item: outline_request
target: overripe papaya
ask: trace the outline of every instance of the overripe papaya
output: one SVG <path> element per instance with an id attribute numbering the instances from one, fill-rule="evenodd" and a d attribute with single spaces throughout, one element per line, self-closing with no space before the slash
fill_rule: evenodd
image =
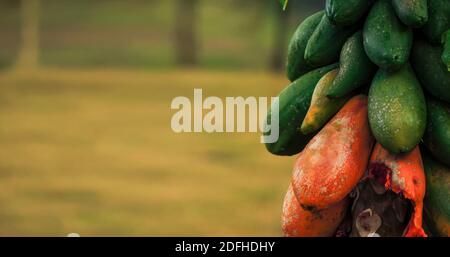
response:
<path id="1" fill-rule="evenodd" d="M 301 130 L 304 135 L 309 134 L 315 132 L 319 130 L 333 117 L 346 102 L 349 97 L 331 99 L 326 96 L 326 93 L 331 85 L 339 69 L 334 69 L 326 74 L 320 79 L 315 88 L 313 93 L 311 102 L 310 106 L 301 126 Z"/>
<path id="2" fill-rule="evenodd" d="M 448 237 L 450 236 L 450 201 L 449 203 L 450 196 L 450 168 L 447 167 L 435 161 L 427 155 L 424 155 L 424 165 L 426 173 L 427 190 L 424 203 L 424 217 L 427 224 L 433 235 Z"/>
<path id="3" fill-rule="evenodd" d="M 345 96 L 361 86 L 370 83 L 378 67 L 370 61 L 365 52 L 363 44 L 362 32 L 360 30 L 347 40 L 341 51 L 339 70 L 329 89 L 328 88 L 327 96 L 333 98 L 337 98 Z"/>
<path id="4" fill-rule="evenodd" d="M 392 0 L 392 4 L 399 18 L 405 25 L 416 28 L 423 26 L 428 20 L 428 3 L 427 5 L 428 0 Z"/>
<path id="5" fill-rule="evenodd" d="M 367 177 L 360 182 L 351 195 L 355 197 L 352 207 L 352 223 L 350 237 L 401 237 L 403 234 L 409 222 L 409 218 L 413 209 L 411 201 L 403 197 L 402 194 L 397 194 L 385 188 L 384 182 L 385 178 L 380 179 L 371 177 Z"/>
<path id="6" fill-rule="evenodd" d="M 423 204 L 426 188 L 426 180 L 420 151 L 418 146 L 408 153 L 400 154 L 393 154 L 383 148 L 380 144 L 376 144 L 371 157 L 368 169 L 368 178 L 374 179 L 377 184 L 381 185 L 381 189 L 377 188 L 378 193 L 384 194 L 383 190 L 391 191 L 400 196 L 411 201 L 413 210 L 408 223 L 402 234 L 404 237 L 425 237 L 426 235 L 422 227 Z M 403 203 L 393 203 L 394 210 L 399 219 L 408 217 L 408 215 L 404 215 L 404 211 L 408 212 L 407 208 L 402 211 L 406 206 L 402 207 Z"/>
<path id="7" fill-rule="evenodd" d="M 433 156 L 438 160 L 446 164 L 446 165 L 450 165 L 450 106 L 442 102 L 428 98 L 427 101 L 427 106 L 428 116 L 427 127 L 426 131 L 424 135 L 424 142 L 426 146 Z"/>
<path id="8" fill-rule="evenodd" d="M 411 29 L 400 22 L 389 0 L 378 0 L 373 6 L 367 17 L 363 31 L 364 47 L 369 59 L 383 69 L 394 70 L 400 69 L 408 60 L 412 44 L 413 34 Z"/>
<path id="9" fill-rule="evenodd" d="M 443 33 L 450 28 L 450 5 L 448 0 L 428 0 L 428 12 L 429 18 L 427 23 L 423 26 L 422 30 L 425 35 L 429 41 L 436 44 L 440 42 Z"/>
<path id="10" fill-rule="evenodd" d="M 306 114 L 309 107 L 314 89 L 317 83 L 321 78 L 325 74 L 339 65 L 333 64 L 312 71 L 302 76 L 287 87 L 279 94 L 277 102 L 273 104 L 278 104 L 279 108 L 279 138 L 277 142 L 265 144 L 268 151 L 276 155 L 294 155 L 300 152 L 308 142 L 312 135 L 305 135 L 301 133 L 300 126 Z M 269 111 L 267 119 L 269 122 L 271 119 L 271 111 Z M 269 131 L 263 134 L 269 135 L 271 132 Z"/>
<path id="11" fill-rule="evenodd" d="M 350 36 L 357 30 L 357 26 L 354 25 L 343 27 L 332 24 L 325 14 L 308 41 L 305 51 L 305 59 L 308 64 L 316 67 L 326 65 L 337 61 L 342 47 L 346 40 Z"/>
<path id="12" fill-rule="evenodd" d="M 366 169 L 373 142 L 373 138 L 371 134 L 367 118 L 367 97 L 363 95 L 358 95 L 349 100 L 345 105 L 323 129 L 313 138 L 299 155 L 295 163 L 291 180 L 294 193 L 301 207 L 306 210 L 311 211 L 317 211 L 326 209 L 340 202 L 351 192 L 363 175 Z"/>
<path id="13" fill-rule="evenodd" d="M 284 199 L 282 215 L 282 228 L 285 236 L 292 237 L 324 237 L 333 236 L 338 227 L 345 216 L 349 203 L 348 197 L 340 202 L 326 209 L 318 211 L 312 211 L 303 209 L 299 204 L 297 199 L 292 189 L 292 185 L 290 185 Z"/>
<path id="14" fill-rule="evenodd" d="M 370 8 L 374 1 L 375 0 L 326 0 L 326 14 L 329 19 L 334 23 L 338 25 L 349 25 L 354 23 L 358 21 Z"/>
<path id="15" fill-rule="evenodd" d="M 450 103 L 450 73 L 441 60 L 441 57 L 443 49 L 439 46 L 433 46 L 424 40 L 417 40 L 414 44 L 412 52 L 411 61 L 415 72 L 423 87 L 432 95 L 437 98 Z"/>
<path id="16" fill-rule="evenodd" d="M 409 64 L 395 72 L 390 72 L 380 69 L 375 76 L 370 89 L 369 94 L 368 114 L 369 118 L 370 126 L 375 137 L 380 144 L 392 153 L 403 153 L 411 151 L 420 141 L 424 133 L 426 124 L 426 107 L 425 98 L 419 83 L 414 74 Z"/>
<path id="17" fill-rule="evenodd" d="M 306 45 L 308 41 L 321 19 L 325 12 L 321 11 L 310 16 L 303 21 L 298 27 L 292 37 L 289 44 L 287 56 L 287 64 L 286 66 L 287 76 L 290 81 L 293 81 L 302 75 L 313 69 L 313 68 L 306 63 L 304 56 Z"/>

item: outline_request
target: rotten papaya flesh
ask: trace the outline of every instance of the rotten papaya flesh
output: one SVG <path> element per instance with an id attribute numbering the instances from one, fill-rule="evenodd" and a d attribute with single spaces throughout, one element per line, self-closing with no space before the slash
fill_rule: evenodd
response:
<path id="1" fill-rule="evenodd" d="M 396 219 L 389 219 L 391 222 L 396 221 L 401 223 L 407 218 L 407 224 L 401 236 L 412 237 L 422 237 L 426 236 L 422 226 L 423 202 L 425 194 L 426 184 L 425 174 L 422 162 L 421 153 L 418 146 L 408 153 L 400 154 L 393 154 L 383 148 L 380 144 L 376 144 L 370 159 L 367 178 L 371 184 L 370 187 L 376 195 L 383 195 L 388 201 L 386 207 L 391 206 L 393 211 L 386 213 L 393 216 Z M 388 233 L 395 233 L 387 236 L 398 236 L 398 222 L 395 230 Z M 389 191 L 395 193 L 397 197 L 393 195 L 386 195 L 385 191 Z M 376 214 L 383 220 L 383 216 L 380 216 L 381 212 Z M 384 214 L 385 209 L 381 208 Z M 408 209 L 412 209 L 409 213 Z M 371 209 L 373 211 L 378 209 Z"/>
<path id="2" fill-rule="evenodd" d="M 307 43 L 312 34 L 319 23 L 324 14 L 323 10 L 310 16 L 303 21 L 298 27 L 292 37 L 289 44 L 287 58 L 286 70 L 288 79 L 291 81 L 295 81 L 297 78 L 313 69 L 314 68 L 307 64 L 304 58 L 304 55 Z"/>
<path id="3" fill-rule="evenodd" d="M 402 236 L 408 224 L 412 211 L 412 203 L 400 195 L 385 189 L 384 184 L 373 178 L 370 178 L 360 183 L 355 190 L 355 201 L 352 212 L 352 221 L 351 237 L 398 237 Z"/>
<path id="4" fill-rule="evenodd" d="M 277 103 L 279 107 L 279 138 L 277 142 L 264 144 L 271 154 L 286 156 L 294 155 L 300 152 L 309 141 L 313 135 L 305 135 L 301 133 L 300 128 L 302 122 L 308 110 L 315 87 L 317 83 L 322 77 L 325 74 L 331 70 L 336 68 L 338 64 L 333 64 L 312 71 L 302 76 L 284 89 L 279 95 L 278 98 Z M 272 111 L 269 111 L 267 121 L 271 120 Z M 267 134 L 269 135 L 272 132 L 268 130 Z"/>

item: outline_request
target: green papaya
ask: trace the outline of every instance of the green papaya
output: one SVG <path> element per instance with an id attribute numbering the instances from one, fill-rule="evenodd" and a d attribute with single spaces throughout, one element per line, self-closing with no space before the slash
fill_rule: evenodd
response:
<path id="1" fill-rule="evenodd" d="M 311 102 L 310 106 L 301 126 L 301 130 L 303 134 L 308 134 L 316 132 L 322 128 L 341 108 L 347 101 L 348 97 L 332 99 L 327 97 L 326 93 L 331 85 L 338 72 L 338 69 L 334 69 L 326 74 L 321 78 L 317 84 L 313 93 Z"/>
<path id="2" fill-rule="evenodd" d="M 287 69 L 287 76 L 290 81 L 293 81 L 302 75 L 309 71 L 313 69 L 305 62 L 304 56 L 306 45 L 308 41 L 324 14 L 324 12 L 320 11 L 310 16 L 303 21 L 298 27 L 294 33 L 290 41 L 288 49 L 286 71 Z"/>
<path id="3" fill-rule="evenodd" d="M 424 40 L 417 40 L 414 44 L 411 57 L 411 62 L 416 74 L 422 85 L 429 93 L 437 98 L 450 103 L 450 73 L 441 60 L 441 57 L 443 50 L 441 46 L 433 46 Z"/>
<path id="4" fill-rule="evenodd" d="M 428 12 L 429 18 L 427 23 L 423 26 L 422 31 L 430 42 L 435 43 L 439 43 L 441 39 L 443 33 L 450 28 L 450 5 L 449 0 L 428 0 Z"/>
<path id="5" fill-rule="evenodd" d="M 428 0 L 392 0 L 392 4 L 399 18 L 405 25 L 416 28 L 423 26 L 428 20 L 428 6 L 427 4 Z"/>
<path id="6" fill-rule="evenodd" d="M 363 44 L 362 33 L 360 30 L 347 40 L 342 49 L 340 56 L 340 65 L 339 70 L 327 93 L 327 96 L 333 98 L 339 98 L 347 95 L 359 87 L 370 83 L 374 75 L 377 70 L 377 66 L 370 61 L 365 52 Z"/>
<path id="7" fill-rule="evenodd" d="M 364 47 L 369 59 L 383 69 L 394 70 L 400 69 L 408 60 L 412 44 L 413 36 L 412 29 L 404 25 L 397 17 L 389 0 L 380 0 L 373 5 L 373 6 L 367 17 L 363 31 Z"/>
<path id="8" fill-rule="evenodd" d="M 427 119 L 427 126 L 426 131 L 424 135 L 424 142 L 426 146 L 433 156 L 438 160 L 445 164 L 450 166 L 450 106 L 442 102 L 429 98 L 427 100 L 427 110 L 428 114 Z"/>
<path id="9" fill-rule="evenodd" d="M 442 38 L 442 42 L 444 49 L 441 58 L 448 71 L 450 72 L 450 30 L 448 30 L 443 34 Z"/>
<path id="10" fill-rule="evenodd" d="M 424 218 L 428 227 L 434 235 L 439 236 L 449 237 L 450 235 L 450 168 L 447 167 L 435 161 L 424 153 L 423 156 L 423 160 L 426 176 L 426 193 L 424 201 Z"/>
<path id="11" fill-rule="evenodd" d="M 343 27 L 332 24 L 326 15 L 324 15 L 320 22 L 308 41 L 306 46 L 304 58 L 308 64 L 315 67 L 319 67 L 325 65 L 336 62 L 338 60 L 341 49 L 347 38 L 353 34 L 357 30 L 357 26 L 354 25 Z"/>
<path id="12" fill-rule="evenodd" d="M 393 154 L 403 153 L 411 151 L 420 141 L 424 133 L 426 125 L 426 107 L 425 98 L 420 85 L 413 72 L 409 64 L 395 72 L 391 72 L 380 69 L 375 76 L 369 92 L 368 109 L 369 122 L 373 133 L 378 142 L 386 149 Z"/>
<path id="13" fill-rule="evenodd" d="M 357 22 L 370 8 L 374 1 L 375 0 L 326 0 L 326 14 L 330 21 L 338 25 L 349 25 Z"/>
<path id="14" fill-rule="evenodd" d="M 266 143 L 265 145 L 268 151 L 275 155 L 290 156 L 299 153 L 306 145 L 312 137 L 314 135 L 305 135 L 301 133 L 300 126 L 307 112 L 310 105 L 313 92 L 318 81 L 328 72 L 336 68 L 339 64 L 332 64 L 309 72 L 300 77 L 287 87 L 279 94 L 278 99 L 274 104 L 278 104 L 279 108 L 279 136 L 278 141 L 271 143 Z M 271 111 L 269 111 L 267 121 L 271 121 Z M 266 129 L 264 135 L 270 135 L 271 132 Z"/>

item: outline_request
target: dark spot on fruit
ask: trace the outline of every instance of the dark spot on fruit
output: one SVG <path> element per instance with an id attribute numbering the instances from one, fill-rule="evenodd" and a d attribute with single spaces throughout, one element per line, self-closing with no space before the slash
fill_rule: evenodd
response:
<path id="1" fill-rule="evenodd" d="M 304 210 L 309 212 L 313 215 L 316 220 L 316 218 L 318 219 L 322 219 L 323 217 L 322 218 L 322 213 L 317 209 L 318 208 L 314 206 L 301 204 L 302 205 L 300 205 L 303 210 L 304 208 Z"/>
<path id="2" fill-rule="evenodd" d="M 383 185 L 386 183 L 387 175 L 391 173 L 392 172 L 390 168 L 385 165 L 381 163 L 372 163 L 369 168 L 369 175 L 380 184 Z"/>

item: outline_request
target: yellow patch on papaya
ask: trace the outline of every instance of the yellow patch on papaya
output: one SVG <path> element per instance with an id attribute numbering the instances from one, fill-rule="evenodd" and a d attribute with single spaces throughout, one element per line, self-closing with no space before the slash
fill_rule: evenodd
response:
<path id="1" fill-rule="evenodd" d="M 347 101 L 349 97 L 331 99 L 326 96 L 328 90 L 331 86 L 338 72 L 338 69 L 334 69 L 323 76 L 319 81 L 316 86 L 312 97 L 311 104 L 307 113 L 303 121 L 301 126 L 301 130 L 303 134 L 309 134 L 319 130 L 332 118 Z"/>

